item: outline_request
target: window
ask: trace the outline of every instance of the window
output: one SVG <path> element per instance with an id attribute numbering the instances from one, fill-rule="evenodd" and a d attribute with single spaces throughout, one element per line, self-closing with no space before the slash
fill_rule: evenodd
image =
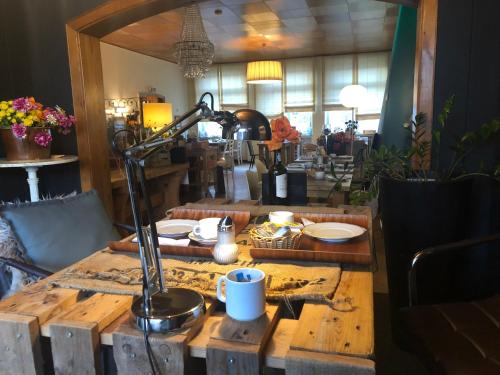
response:
<path id="1" fill-rule="evenodd" d="M 345 122 L 352 120 L 352 111 L 348 110 L 338 109 L 340 110 L 325 111 L 325 128 L 329 128 L 332 132 L 336 132 L 337 130 L 344 131 L 345 129 Z"/>
<path id="2" fill-rule="evenodd" d="M 358 128 L 357 132 L 360 133 L 364 133 L 362 132 L 366 130 L 371 131 L 378 131 L 379 124 L 380 120 L 380 118 L 375 118 L 371 119 L 359 119 L 358 122 Z"/>
<path id="3" fill-rule="evenodd" d="M 285 110 L 288 112 L 299 112 L 304 111 L 309 112 L 313 111 L 314 101 L 314 75 L 313 64 L 314 60 L 311 58 L 305 58 L 303 59 L 297 59 L 287 60 L 285 63 Z"/>
<path id="4" fill-rule="evenodd" d="M 206 92 L 212 93 L 214 98 L 214 110 L 220 110 L 219 93 L 218 68 L 215 64 L 206 75 L 204 78 L 199 78 L 195 80 L 195 89 L 196 101 L 198 101 L 202 94 Z M 198 136 L 201 138 L 222 138 L 222 127 L 216 123 L 210 122 L 198 122 Z M 208 96 L 204 98 L 210 107 L 210 99 Z"/>
<path id="5" fill-rule="evenodd" d="M 367 88 L 367 97 L 363 106 L 358 108 L 357 112 L 360 114 L 376 114 L 381 112 L 385 90 L 388 70 L 389 52 L 383 52 L 381 53 L 366 53 L 358 55 L 358 84 L 359 84 Z"/>
<path id="6" fill-rule="evenodd" d="M 353 68 L 354 60 L 353 55 L 341 55 L 339 56 L 330 56 L 324 58 L 323 97 L 323 104 L 324 110 L 328 110 L 331 106 L 340 104 L 339 95 L 343 87 L 353 84 Z"/>
<path id="7" fill-rule="evenodd" d="M 222 138 L 222 126 L 214 122 L 199 122 L 198 125 L 198 137 L 201 138 Z"/>
<path id="8" fill-rule="evenodd" d="M 220 66 L 221 70 L 221 79 L 222 105 L 225 110 L 229 110 L 248 106 L 246 75 L 246 64 L 224 64 Z"/>
<path id="9" fill-rule="evenodd" d="M 263 84 L 259 84 L 255 85 L 256 109 L 268 117 L 278 116 L 283 112 L 282 103 L 282 83 Z"/>
<path id="10" fill-rule="evenodd" d="M 305 137 L 311 137 L 313 128 L 312 126 L 313 112 L 286 112 L 284 115 L 287 117 L 292 127 L 294 127 Z"/>
<path id="11" fill-rule="evenodd" d="M 196 101 L 198 101 L 202 94 L 206 92 L 212 93 L 214 97 L 214 109 L 219 111 L 219 94 L 218 71 L 217 66 L 213 66 L 204 78 L 199 78 L 195 80 L 195 89 Z M 205 97 L 206 101 L 210 105 L 209 101 L 209 97 Z"/>

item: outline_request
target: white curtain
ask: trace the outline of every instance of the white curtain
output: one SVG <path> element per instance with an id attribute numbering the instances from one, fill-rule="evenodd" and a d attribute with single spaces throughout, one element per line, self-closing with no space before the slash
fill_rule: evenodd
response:
<path id="1" fill-rule="evenodd" d="M 246 63 L 238 64 L 224 64 L 220 66 L 221 70 L 221 78 L 222 86 L 221 90 L 222 94 L 222 107 L 247 107 L 248 105 L 247 91 L 246 74 Z"/>
<path id="2" fill-rule="evenodd" d="M 314 62 L 313 58 L 303 58 L 299 59 L 285 60 L 285 110 L 288 112 L 313 111 L 314 103 Z"/>
<path id="3" fill-rule="evenodd" d="M 389 56 L 389 52 L 381 52 L 379 53 L 364 53 L 358 55 L 358 84 L 359 84 L 367 88 L 367 97 L 362 106 L 358 108 L 358 114 L 377 114 L 381 112 L 385 89 L 388 71 Z"/>
<path id="4" fill-rule="evenodd" d="M 354 62 L 353 55 L 340 55 L 338 56 L 332 56 L 324 57 L 324 61 L 323 100 L 324 110 L 327 110 L 329 106 L 340 104 L 339 95 L 343 87 L 353 84 L 353 64 Z"/>
<path id="5" fill-rule="evenodd" d="M 280 81 L 279 83 L 265 84 L 255 84 L 256 110 L 260 111 L 265 115 L 269 117 L 280 115 L 283 111 L 282 94 L 282 84 Z"/>
<path id="6" fill-rule="evenodd" d="M 200 97 L 203 93 L 208 92 L 212 93 L 214 97 L 214 109 L 219 111 L 219 89 L 218 72 L 218 68 L 214 64 L 204 78 L 197 78 L 195 81 L 195 85 L 196 103 Z M 209 97 L 205 97 L 205 100 L 210 106 Z"/>

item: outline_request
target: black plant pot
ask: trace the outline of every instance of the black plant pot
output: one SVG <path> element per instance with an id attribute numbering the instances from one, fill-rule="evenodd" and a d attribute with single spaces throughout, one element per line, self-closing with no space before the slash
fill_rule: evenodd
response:
<path id="1" fill-rule="evenodd" d="M 397 181 L 389 179 L 380 179 L 380 206 L 382 218 L 389 290 L 392 316 L 401 308 L 408 306 L 408 272 L 411 260 L 416 252 L 430 246 L 461 240 L 467 236 L 467 227 L 468 205 L 471 187 L 471 180 L 465 180 L 457 182 L 441 183 L 433 181 Z M 432 265 L 426 266 L 425 271 L 418 281 L 419 289 L 419 300 L 425 303 L 432 303 L 444 294 L 443 290 L 449 283 L 450 276 L 445 272 L 448 268 L 444 260 L 433 260 Z"/>

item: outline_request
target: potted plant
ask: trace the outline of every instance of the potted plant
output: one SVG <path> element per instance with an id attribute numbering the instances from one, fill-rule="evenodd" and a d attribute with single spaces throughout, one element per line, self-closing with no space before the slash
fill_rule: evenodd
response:
<path id="1" fill-rule="evenodd" d="M 452 160 L 444 165 L 440 162 L 437 148 L 441 145 L 441 133 L 447 126 L 448 118 L 453 106 L 454 97 L 450 97 L 446 102 L 432 131 L 432 142 L 426 138 L 426 116 L 421 113 L 404 126 L 412 140 L 411 146 L 405 150 L 382 146 L 379 150 L 372 152 L 365 165 L 365 173 L 369 183 L 367 188 L 353 191 L 350 203 L 359 204 L 378 197 L 383 227 L 391 305 L 393 311 L 408 305 L 407 286 L 407 272 L 413 255 L 418 251 L 430 246 L 462 239 L 473 234 L 469 230 L 471 220 L 469 203 L 472 190 L 473 176 L 487 176 L 494 179 L 500 178 L 500 165 L 489 170 L 465 171 L 464 162 L 469 155 L 483 145 L 499 137 L 500 133 L 500 118 L 496 118 L 480 127 L 477 131 L 469 132 L 458 138 L 451 147 L 453 154 Z M 442 293 L 451 277 L 443 271 L 442 263 L 439 269 L 426 268 L 425 278 L 419 281 L 423 294 L 421 300 L 429 302 Z M 427 168 L 432 145 L 436 150 L 431 169 Z M 443 283 L 436 283 L 436 276 L 443 279 Z"/>
<path id="2" fill-rule="evenodd" d="M 23 97 L 15 99 L 0 102 L 0 131 L 3 143 L 6 153 L 7 160 L 28 160 L 45 159 L 50 157 L 50 148 L 52 140 L 51 130 L 56 130 L 60 133 L 66 135 L 70 133 L 72 127 L 75 123 L 75 118 L 71 115 L 67 115 L 63 109 L 57 106 L 55 108 L 45 107 L 41 104 L 35 101 L 33 97 Z"/>

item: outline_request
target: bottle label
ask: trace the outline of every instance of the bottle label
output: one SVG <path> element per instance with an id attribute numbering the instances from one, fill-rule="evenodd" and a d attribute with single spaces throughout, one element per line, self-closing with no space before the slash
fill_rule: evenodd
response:
<path id="1" fill-rule="evenodd" d="M 286 173 L 281 175 L 276 176 L 276 196 L 279 198 L 286 198 L 287 196 L 287 175 Z"/>

